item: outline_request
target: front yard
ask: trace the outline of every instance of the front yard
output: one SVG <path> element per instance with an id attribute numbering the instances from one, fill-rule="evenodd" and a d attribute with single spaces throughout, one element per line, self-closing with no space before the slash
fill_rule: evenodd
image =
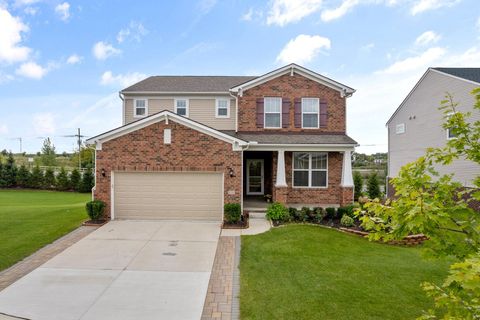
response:
<path id="1" fill-rule="evenodd" d="M 446 276 L 449 261 L 425 260 L 420 256 L 420 249 L 400 247 L 370 242 L 360 237 L 321 227 L 305 225 L 288 225 L 257 236 L 243 236 L 240 267 L 241 283 L 240 297 L 241 319 L 413 319 L 432 305 L 419 286 L 424 281 L 432 281 L 439 283 Z"/>
<path id="2" fill-rule="evenodd" d="M 67 192 L 16 190 L 0 190 L 0 271 L 7 268 L 15 263 L 76 228 L 88 218 L 85 212 L 85 203 L 91 198 L 90 194 L 83 194 Z"/>

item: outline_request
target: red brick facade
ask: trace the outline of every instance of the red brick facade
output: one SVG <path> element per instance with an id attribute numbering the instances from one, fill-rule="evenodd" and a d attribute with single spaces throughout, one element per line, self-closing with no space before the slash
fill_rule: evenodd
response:
<path id="1" fill-rule="evenodd" d="M 289 204 L 309 204 L 321 206 L 324 205 L 344 205 L 353 203 L 353 188 L 346 188 L 340 186 L 341 182 L 343 158 L 343 154 L 339 152 L 328 152 L 328 188 L 295 188 L 292 186 L 293 182 L 292 152 L 285 152 L 286 180 L 288 187 L 274 188 L 274 201 L 277 201 Z M 274 151 L 273 160 L 273 172 L 274 180 L 276 180 L 277 156 Z"/>
<path id="2" fill-rule="evenodd" d="M 243 132 L 260 131 L 277 132 L 281 131 L 286 132 L 304 132 L 313 133 L 318 132 L 341 133 L 345 133 L 346 129 L 345 113 L 346 103 L 346 99 L 340 95 L 340 92 L 297 74 L 291 76 L 288 74 L 276 78 L 257 86 L 244 91 L 243 96 L 238 98 L 238 131 Z M 256 128 L 256 100 L 263 97 L 278 97 L 287 98 L 291 100 L 289 128 L 273 129 Z M 328 115 L 327 126 L 316 129 L 308 129 L 296 128 L 294 125 L 294 99 L 304 97 L 318 97 L 327 101 L 327 111 Z"/>
<path id="3" fill-rule="evenodd" d="M 239 203 L 241 199 L 241 175 L 242 169 L 241 152 L 232 150 L 232 144 L 223 141 L 171 121 L 167 125 L 162 121 L 103 143 L 102 150 L 96 150 L 96 179 L 95 198 L 107 202 L 107 217 L 110 218 L 110 181 L 111 171 L 138 171 L 142 172 L 149 171 L 224 171 L 224 203 Z M 166 127 L 171 129 L 171 144 L 163 144 L 163 131 Z M 233 169 L 235 177 L 230 177 L 229 168 Z M 102 169 L 106 171 L 106 177 L 101 176 Z"/>

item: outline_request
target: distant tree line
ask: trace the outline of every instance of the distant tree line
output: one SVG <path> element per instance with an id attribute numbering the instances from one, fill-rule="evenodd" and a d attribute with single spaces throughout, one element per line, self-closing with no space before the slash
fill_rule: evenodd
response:
<path id="1" fill-rule="evenodd" d="M 37 165 L 31 171 L 24 165 L 17 167 L 12 153 L 9 153 L 5 162 L 0 161 L 0 188 L 22 188 L 43 189 L 65 191 L 90 192 L 94 185 L 94 178 L 92 170 L 90 168 L 82 174 L 76 168 L 69 173 L 62 167 L 57 174 L 50 168 L 43 170 Z"/>

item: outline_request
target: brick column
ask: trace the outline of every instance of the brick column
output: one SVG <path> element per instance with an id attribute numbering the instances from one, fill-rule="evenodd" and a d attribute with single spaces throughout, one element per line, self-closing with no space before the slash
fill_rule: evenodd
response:
<path id="1" fill-rule="evenodd" d="M 274 187 L 273 196 L 273 201 L 283 203 L 281 204 L 286 204 L 287 202 L 288 187 Z"/>

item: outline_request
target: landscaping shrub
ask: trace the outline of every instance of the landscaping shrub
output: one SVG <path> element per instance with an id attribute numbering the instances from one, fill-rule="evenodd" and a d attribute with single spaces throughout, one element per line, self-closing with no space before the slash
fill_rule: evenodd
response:
<path id="1" fill-rule="evenodd" d="M 241 205 L 238 203 L 228 203 L 224 205 L 224 214 L 225 220 L 229 223 L 236 223 L 240 221 L 241 217 Z"/>
<path id="2" fill-rule="evenodd" d="M 336 209 L 338 210 L 337 211 L 336 216 L 339 217 L 343 217 L 343 214 L 344 216 L 347 212 L 347 208 L 345 207 L 340 207 Z"/>
<path id="3" fill-rule="evenodd" d="M 78 169 L 73 169 L 70 176 L 70 189 L 78 192 L 81 179 L 80 173 L 79 173 Z"/>
<path id="4" fill-rule="evenodd" d="M 301 221 L 305 222 L 310 221 L 311 221 L 311 213 L 312 213 L 310 208 L 306 207 L 302 207 L 300 211 L 301 213 Z"/>
<path id="5" fill-rule="evenodd" d="M 320 207 L 315 207 L 313 210 L 314 215 L 313 222 L 318 223 L 320 223 L 323 219 L 325 216 L 325 211 Z"/>
<path id="6" fill-rule="evenodd" d="M 98 221 L 103 216 L 105 209 L 105 202 L 104 202 L 100 200 L 95 200 L 86 203 L 86 209 L 87 213 L 92 221 Z"/>
<path id="7" fill-rule="evenodd" d="M 325 209 L 326 213 L 326 218 L 330 219 L 334 219 L 336 216 L 336 208 L 332 207 L 329 207 Z"/>
<path id="8" fill-rule="evenodd" d="M 16 181 L 17 186 L 24 188 L 25 188 L 29 187 L 30 181 L 31 172 L 27 169 L 25 165 L 22 165 L 17 172 Z"/>
<path id="9" fill-rule="evenodd" d="M 14 187 L 16 184 L 16 180 L 17 168 L 15 164 L 15 161 L 11 152 L 8 155 L 6 163 L 3 166 L 0 171 L 0 184 L 4 187 Z"/>
<path id="10" fill-rule="evenodd" d="M 56 184 L 56 182 L 55 175 L 53 169 L 49 168 L 47 168 L 45 172 L 44 181 L 43 179 L 44 185 L 44 187 L 47 189 L 51 189 L 55 188 Z"/>
<path id="11" fill-rule="evenodd" d="M 38 165 L 33 168 L 32 173 L 30 179 L 29 187 L 34 188 L 41 188 L 44 184 L 44 175 Z"/>
<path id="12" fill-rule="evenodd" d="M 61 191 L 65 191 L 69 189 L 70 187 L 70 182 L 68 178 L 68 175 L 64 167 L 62 167 L 56 179 L 56 185 L 57 189 Z"/>
<path id="13" fill-rule="evenodd" d="M 350 227 L 354 226 L 354 219 L 348 215 L 346 214 L 345 213 L 342 217 L 340 222 L 342 226 L 346 227 Z"/>
<path id="14" fill-rule="evenodd" d="M 373 172 L 368 178 L 367 183 L 367 187 L 368 195 L 370 199 L 380 198 L 381 194 L 378 178 L 376 172 Z"/>
<path id="15" fill-rule="evenodd" d="M 91 191 L 94 185 L 94 177 L 92 171 L 93 170 L 87 169 L 89 170 L 85 171 L 79 185 L 78 191 L 84 193 L 92 192 Z"/>
<path id="16" fill-rule="evenodd" d="M 289 210 L 282 204 L 278 202 L 273 202 L 275 203 L 270 204 L 267 209 L 266 217 L 272 220 L 273 221 L 288 221 L 289 214 Z"/>
<path id="17" fill-rule="evenodd" d="M 357 207 L 353 204 L 346 206 L 345 207 L 346 211 L 345 214 L 346 214 L 352 218 L 355 218 L 355 216 L 354 212 L 356 208 Z"/>
<path id="18" fill-rule="evenodd" d="M 301 219 L 301 215 L 300 211 L 297 208 L 291 207 L 289 209 L 288 207 L 289 217 L 290 219 L 294 221 L 300 221 Z"/>
<path id="19" fill-rule="evenodd" d="M 360 172 L 356 171 L 355 170 L 353 174 L 354 190 L 354 199 L 356 202 L 361 195 L 362 197 L 363 183 L 363 178 Z"/>

